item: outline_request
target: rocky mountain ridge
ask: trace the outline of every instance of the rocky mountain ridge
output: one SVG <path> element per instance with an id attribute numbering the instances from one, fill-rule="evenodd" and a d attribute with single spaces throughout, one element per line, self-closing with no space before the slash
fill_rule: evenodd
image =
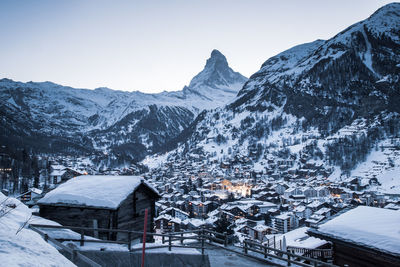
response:
<path id="1" fill-rule="evenodd" d="M 235 72 L 229 67 L 225 57 L 215 49 L 202 72 L 195 76 L 189 86 L 180 91 L 154 94 L 146 94 L 138 91 L 132 92 L 117 91 L 106 88 L 98 88 L 94 90 L 76 89 L 48 82 L 39 83 L 33 82 L 23 83 L 5 79 L 0 80 L 0 120 L 4 126 L 1 135 L 2 143 L 16 145 L 20 147 L 29 147 L 41 152 L 54 153 L 97 152 L 101 153 L 122 154 L 134 160 L 139 159 L 145 155 L 157 151 L 163 143 L 175 136 L 190 124 L 200 111 L 222 105 L 232 99 L 247 79 L 240 74 Z"/>
<path id="2" fill-rule="evenodd" d="M 323 166 L 336 177 L 351 176 L 353 170 L 366 159 L 373 149 L 384 143 L 392 144 L 392 151 L 396 151 L 400 128 L 399 104 L 400 98 L 400 3 L 393 3 L 383 7 L 365 20 L 355 24 L 328 40 L 317 40 L 311 43 L 296 46 L 269 59 L 262 65 L 260 70 L 251 76 L 233 101 L 223 108 L 202 113 L 168 148 L 177 147 L 169 153 L 170 157 L 162 156 L 170 162 L 187 154 L 197 153 L 211 162 L 220 162 L 237 157 L 246 156 L 254 160 L 254 169 L 266 172 L 281 178 L 290 172 L 295 173 L 309 163 Z M 267 163 L 272 159 L 280 161 L 294 160 L 296 164 L 288 168 L 276 169 Z M 158 159 L 147 159 L 147 163 Z"/>

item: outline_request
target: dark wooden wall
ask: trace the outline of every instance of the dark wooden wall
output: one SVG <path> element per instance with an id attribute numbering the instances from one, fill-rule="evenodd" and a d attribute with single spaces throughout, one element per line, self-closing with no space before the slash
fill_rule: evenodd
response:
<path id="1" fill-rule="evenodd" d="M 154 227 L 153 226 L 153 219 L 155 215 L 155 199 L 152 192 L 145 186 L 139 186 L 136 191 L 127 197 L 121 204 L 118 210 L 118 229 L 122 229 L 136 231 L 143 231 L 144 225 L 144 221 L 145 209 L 148 208 L 147 229 L 148 232 L 152 232 Z M 127 240 L 127 234 L 118 234 L 118 240 Z M 132 235 L 132 238 L 140 237 L 140 235 Z"/>
<path id="2" fill-rule="evenodd" d="M 346 264 L 350 267 L 374 267 L 378 266 L 393 267 L 400 267 L 400 258 L 396 258 L 385 255 L 384 254 L 375 252 L 371 250 L 366 250 L 352 246 L 347 246 L 341 243 L 342 244 L 333 243 L 334 253 L 334 264 L 341 266 L 343 266 Z"/>
<path id="3" fill-rule="evenodd" d="M 55 221 L 63 225 L 68 226 L 87 227 L 94 228 L 93 221 L 95 218 L 98 222 L 98 228 L 116 228 L 116 212 L 111 210 L 90 208 L 68 207 L 60 206 L 40 205 L 40 216 L 47 219 Z M 99 238 L 104 239 L 109 239 L 108 233 L 103 233 L 99 232 Z M 94 231 L 86 231 L 84 235 L 94 236 Z"/>

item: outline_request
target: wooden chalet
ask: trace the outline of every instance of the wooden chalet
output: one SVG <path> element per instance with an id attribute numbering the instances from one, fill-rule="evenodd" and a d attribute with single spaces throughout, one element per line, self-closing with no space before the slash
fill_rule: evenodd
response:
<path id="1" fill-rule="evenodd" d="M 386 209 L 363 206 L 338 214 L 328 221 L 319 225 L 317 229 L 310 229 L 307 233 L 312 236 L 332 242 L 333 248 L 333 263 L 340 266 L 359 267 L 367 267 L 382 266 L 389 267 L 400 266 L 400 233 L 399 229 L 400 223 L 400 212 Z"/>
<path id="2" fill-rule="evenodd" d="M 254 240 L 264 241 L 264 238 L 268 235 L 275 234 L 279 233 L 273 228 L 262 224 L 258 224 L 253 226 L 247 225 L 243 225 L 239 230 L 239 232 L 249 235 L 250 238 Z"/>
<path id="3" fill-rule="evenodd" d="M 155 218 L 155 223 L 156 229 L 161 230 L 159 231 L 163 233 L 170 232 L 178 232 L 182 230 L 182 222 L 179 218 L 175 218 L 169 215 L 165 214 L 163 215 L 158 216 L 160 217 Z"/>
<path id="4" fill-rule="evenodd" d="M 17 197 L 19 199 L 24 203 L 25 203 L 32 200 L 36 198 L 40 198 L 42 193 L 42 190 L 35 188 L 31 188 L 26 192 Z"/>
<path id="5" fill-rule="evenodd" d="M 155 188 L 151 186 L 140 177 L 136 176 L 94 176 L 86 175 L 71 179 L 48 193 L 37 203 L 40 208 L 40 216 L 57 222 L 66 226 L 73 226 L 95 228 L 118 229 L 137 231 L 143 231 L 145 209 L 148 209 L 148 231 L 153 231 L 153 219 L 155 215 L 155 201 L 161 197 Z M 117 233 L 119 234 L 94 231 L 85 231 L 85 234 L 107 240 L 125 240 L 128 238 L 127 234 Z M 131 238 L 137 238 L 133 234 Z"/>
<path id="6" fill-rule="evenodd" d="M 62 183 L 74 177 L 76 177 L 81 175 L 83 174 L 79 172 L 69 168 L 60 168 L 60 166 L 57 166 L 57 169 L 53 169 L 51 173 L 50 174 L 50 179 L 49 183 L 54 185 L 57 184 Z"/>

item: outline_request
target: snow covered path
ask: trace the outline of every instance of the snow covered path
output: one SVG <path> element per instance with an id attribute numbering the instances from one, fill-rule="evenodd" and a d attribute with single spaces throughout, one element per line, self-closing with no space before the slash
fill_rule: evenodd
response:
<path id="1" fill-rule="evenodd" d="M 243 256 L 234 252 L 229 251 L 222 248 L 217 250 L 214 246 L 211 246 L 212 249 L 206 249 L 205 252 L 208 256 L 211 267 L 220 267 L 224 266 L 241 267 L 248 266 L 257 267 L 261 267 L 276 266 L 274 265 L 270 265 L 266 263 L 253 259 L 249 257 Z"/>

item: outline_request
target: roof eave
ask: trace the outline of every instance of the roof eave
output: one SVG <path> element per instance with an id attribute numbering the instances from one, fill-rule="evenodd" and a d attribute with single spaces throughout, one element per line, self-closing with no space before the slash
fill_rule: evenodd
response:
<path id="1" fill-rule="evenodd" d="M 311 236 L 326 240 L 332 242 L 341 243 L 354 248 L 357 249 L 365 251 L 368 253 L 374 252 L 376 255 L 390 257 L 390 258 L 394 257 L 394 260 L 396 260 L 400 262 L 400 253 L 395 253 L 385 250 L 370 246 L 369 246 L 365 244 L 353 241 L 339 237 L 326 233 L 324 233 L 317 230 L 319 229 L 315 229 L 309 228 L 306 233 Z"/>
<path id="2" fill-rule="evenodd" d="M 118 208 L 119 207 L 114 208 L 99 206 L 80 205 L 65 203 L 36 203 L 39 207 L 42 206 L 51 206 L 58 207 L 75 208 L 93 209 L 113 210 L 117 210 Z"/>

